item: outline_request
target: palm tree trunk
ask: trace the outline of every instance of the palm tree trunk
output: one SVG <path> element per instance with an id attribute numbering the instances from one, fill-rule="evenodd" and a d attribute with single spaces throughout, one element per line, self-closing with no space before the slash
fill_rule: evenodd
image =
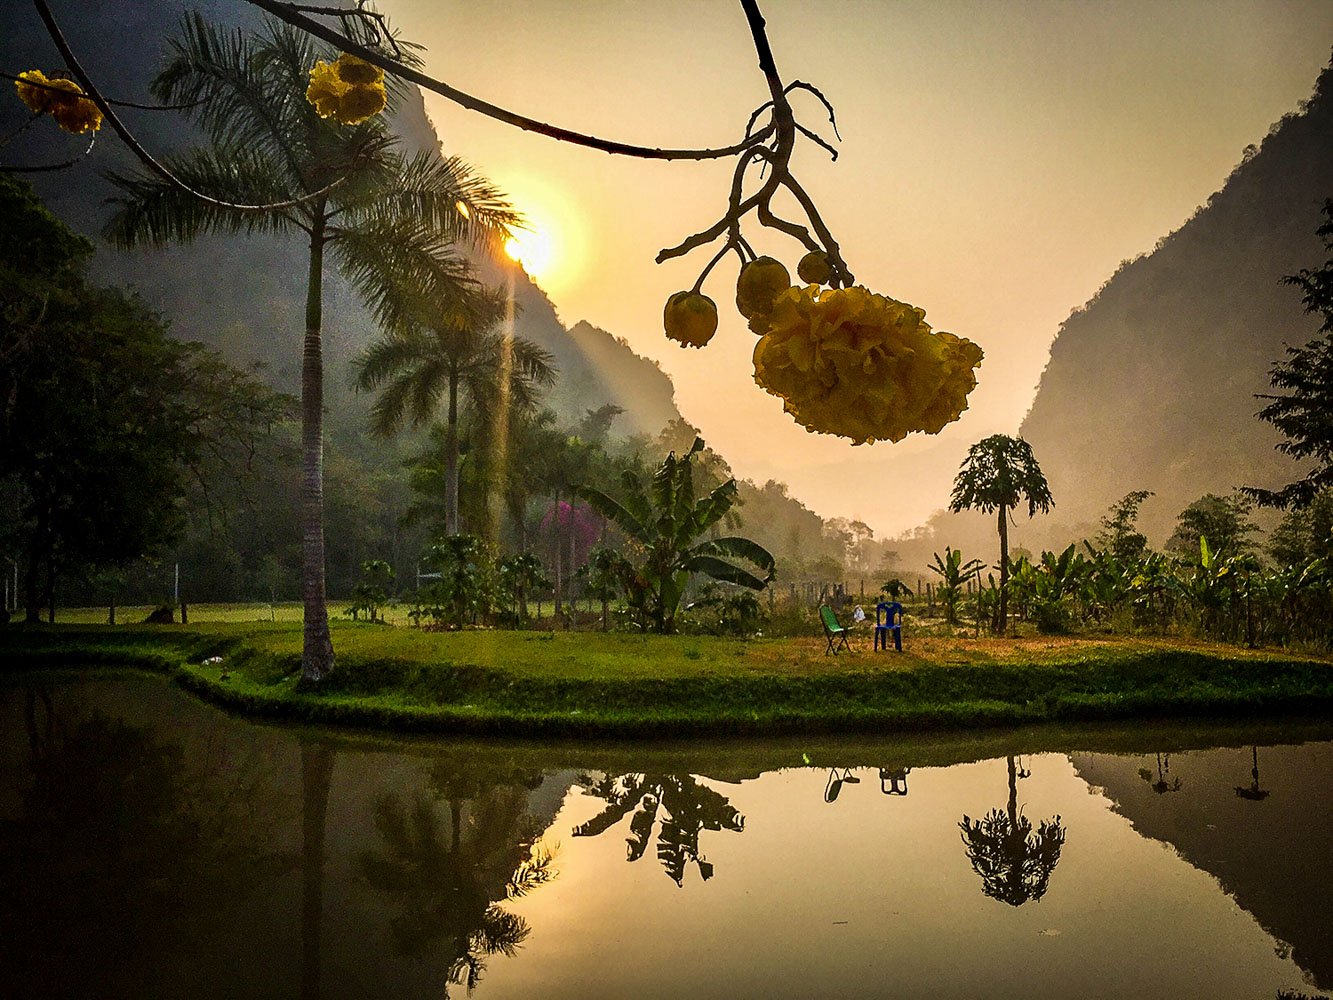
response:
<path id="1" fill-rule="evenodd" d="M 333 670 L 334 660 L 326 606 L 325 553 L 323 519 L 323 448 L 322 427 L 323 405 L 322 324 L 322 272 L 324 241 L 324 206 L 322 200 L 316 207 L 310 246 L 310 257 L 302 367 L 302 451 L 303 473 L 302 506 L 302 591 L 304 610 L 302 677 L 306 682 L 319 682 Z"/>
<path id="2" fill-rule="evenodd" d="M 449 376 L 448 395 L 448 413 L 446 429 L 445 484 L 446 498 L 445 529 L 447 535 L 456 535 L 459 531 L 459 494 L 458 471 L 459 457 L 458 422 L 458 374 L 451 371 Z"/>
<path id="3" fill-rule="evenodd" d="M 1000 568 L 999 612 L 997 634 L 1001 635 L 1005 634 L 1007 622 L 1007 594 L 1008 570 L 1007 508 L 1001 504 L 999 511 Z"/>

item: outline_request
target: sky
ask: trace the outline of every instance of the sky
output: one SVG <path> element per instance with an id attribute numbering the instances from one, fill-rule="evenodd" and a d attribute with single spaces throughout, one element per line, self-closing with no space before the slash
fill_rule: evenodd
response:
<path id="1" fill-rule="evenodd" d="M 448 153 L 459 155 L 501 186 L 530 221 L 529 268 L 568 326 L 582 319 L 617 335 L 672 375 L 680 409 L 743 478 L 785 480 L 793 495 L 820 514 L 862 519 L 882 538 L 912 529 L 948 503 L 949 488 L 968 445 L 989 434 L 1018 432 L 1062 320 L 1089 300 L 1123 260 L 1146 253 L 1216 191 L 1250 145 L 1309 95 L 1333 48 L 1333 2 L 881 2 L 877 0 L 760 0 L 778 68 L 785 79 L 812 82 L 834 103 L 842 139 L 837 162 L 811 144 L 793 159 L 794 174 L 815 200 L 861 285 L 924 309 L 931 326 L 973 339 L 987 352 L 968 411 L 940 434 L 860 447 L 800 428 L 752 381 L 754 336 L 734 309 L 735 258 L 717 267 L 703 289 L 720 305 L 718 336 L 703 351 L 682 349 L 662 335 L 662 308 L 670 293 L 689 287 L 712 255 L 706 249 L 658 266 L 656 252 L 717 221 L 725 204 L 732 162 L 659 162 L 612 156 L 514 129 L 426 93 L 426 106 Z M 655 146 L 726 146 L 740 138 L 751 111 L 768 98 L 740 4 L 726 0 L 492 0 L 485 4 L 427 0 L 383 0 L 382 7 L 406 37 L 424 45 L 425 71 L 467 92 L 535 118 L 612 139 Z M 794 268 L 803 250 L 749 221 L 746 238 Z M 796 107 L 805 124 L 828 136 L 827 118 L 815 101 Z"/>

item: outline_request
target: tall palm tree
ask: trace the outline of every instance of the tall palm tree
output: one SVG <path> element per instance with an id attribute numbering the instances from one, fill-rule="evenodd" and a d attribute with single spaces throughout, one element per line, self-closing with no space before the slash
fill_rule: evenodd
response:
<path id="1" fill-rule="evenodd" d="M 1029 444 L 1025 440 L 1004 435 L 991 435 L 972 446 L 956 478 L 949 510 L 977 509 L 988 514 L 998 511 L 998 527 L 1000 543 L 1000 569 L 998 634 L 1004 634 L 1007 621 L 1007 588 L 1009 569 L 1007 523 L 1010 512 L 1026 498 L 1031 518 L 1039 510 L 1046 514 L 1054 503 L 1049 487 Z"/>
<path id="2" fill-rule="evenodd" d="M 372 409 L 372 429 L 381 436 L 394 435 L 406 422 L 416 426 L 432 420 L 443 401 L 445 409 L 445 532 L 451 536 L 459 533 L 458 484 L 460 397 L 464 397 L 480 425 L 489 425 L 500 406 L 522 412 L 536 410 L 540 389 L 554 383 L 555 373 L 550 354 L 530 341 L 494 330 L 504 312 L 504 301 L 490 293 L 474 289 L 460 299 L 447 283 L 430 282 L 397 288 L 387 336 L 375 342 L 359 357 L 356 384 L 359 389 L 381 391 Z"/>
<path id="3" fill-rule="evenodd" d="M 303 32 L 272 20 L 257 34 L 224 31 L 195 15 L 186 18 L 151 89 L 162 102 L 185 106 L 209 142 L 167 161 L 172 171 L 191 187 L 229 204 L 277 206 L 257 212 L 206 202 L 150 173 L 111 175 L 123 193 L 104 234 L 120 247 L 188 242 L 205 233 L 257 233 L 299 236 L 308 247 L 308 275 L 302 360 L 302 391 L 304 680 L 318 682 L 334 667 L 325 596 L 323 517 L 323 430 L 322 289 L 326 249 L 380 319 L 394 307 L 388 289 L 425 281 L 463 293 L 468 281 L 468 267 L 451 252 L 458 241 L 490 245 L 517 219 L 496 188 L 456 158 L 404 153 L 381 114 L 353 127 L 321 118 L 304 96 L 315 61 L 333 56 Z M 391 88 L 391 108 L 402 93 Z"/>

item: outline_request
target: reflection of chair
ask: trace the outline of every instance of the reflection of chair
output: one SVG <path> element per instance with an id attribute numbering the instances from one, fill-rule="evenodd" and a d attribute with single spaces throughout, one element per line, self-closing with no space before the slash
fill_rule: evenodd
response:
<path id="1" fill-rule="evenodd" d="M 851 650 L 848 641 L 850 630 L 840 624 L 832 608 L 827 605 L 822 605 L 819 610 L 821 621 L 827 641 L 826 656 L 830 653 L 837 654 L 842 647 Z"/>
<path id="2" fill-rule="evenodd" d="M 881 790 L 883 794 L 904 796 L 908 795 L 907 776 L 910 772 L 910 767 L 893 769 L 887 768 L 879 768 L 879 776 L 881 783 Z"/>
<path id="3" fill-rule="evenodd" d="M 903 614 L 903 605 L 898 602 L 882 602 L 876 605 L 876 620 L 874 637 L 875 641 L 874 646 L 875 650 L 883 649 L 887 650 L 889 634 L 891 631 L 897 652 L 902 652 L 902 643 L 901 634 Z"/>
<path id="4" fill-rule="evenodd" d="M 838 777 L 837 768 L 831 768 L 824 794 L 824 798 L 827 803 L 831 803 L 836 800 L 844 783 L 860 783 L 860 778 L 852 774 L 849 769 L 844 769 L 842 777 Z"/>

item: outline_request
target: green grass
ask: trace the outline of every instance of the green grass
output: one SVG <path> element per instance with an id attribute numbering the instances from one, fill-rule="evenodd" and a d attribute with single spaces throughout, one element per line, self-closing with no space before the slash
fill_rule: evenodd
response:
<path id="1" fill-rule="evenodd" d="M 0 633 L 0 672 L 86 665 L 133 665 L 169 673 L 183 686 L 211 700 L 249 714 L 400 731 L 440 731 L 491 735 L 648 737 L 763 733 L 874 732 L 1138 717 L 1227 716 L 1298 712 L 1325 713 L 1333 704 L 1333 661 L 1182 640 L 1123 638 L 1021 640 L 909 638 L 905 654 L 871 652 L 868 630 L 852 653 L 826 657 L 823 638 L 736 640 L 697 636 L 678 637 L 476 630 L 445 634 L 345 622 L 333 624 L 339 669 L 315 692 L 299 683 L 301 630 L 296 623 L 213 621 L 192 613 L 190 626 L 65 626 L 6 629 Z M 202 662 L 213 656 L 225 657 L 220 665 Z"/>

